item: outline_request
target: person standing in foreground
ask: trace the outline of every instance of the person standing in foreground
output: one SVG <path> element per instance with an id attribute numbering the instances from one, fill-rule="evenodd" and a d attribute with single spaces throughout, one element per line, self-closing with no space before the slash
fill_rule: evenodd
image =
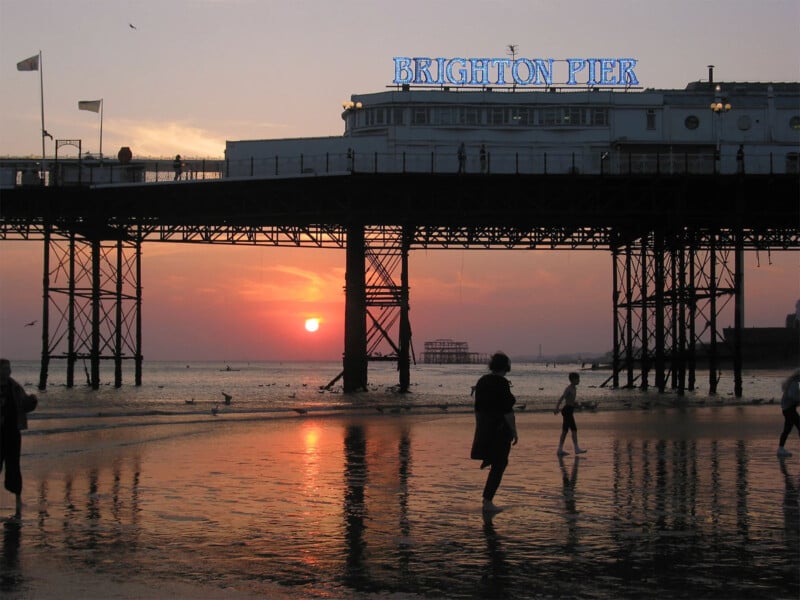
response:
<path id="1" fill-rule="evenodd" d="M 793 455 L 786 450 L 784 446 L 793 427 L 798 428 L 798 435 L 800 435 L 800 415 L 798 415 L 797 408 L 800 403 L 800 369 L 798 369 L 782 383 L 782 389 L 781 408 L 784 418 L 784 427 L 779 440 L 779 447 L 777 453 L 777 457 L 789 457 Z"/>
<path id="2" fill-rule="evenodd" d="M 20 518 L 22 502 L 21 503 L 22 480 L 20 464 L 21 448 L 21 431 L 27 429 L 27 413 L 32 411 L 36 408 L 38 401 L 36 396 L 25 392 L 21 385 L 11 378 L 11 365 L 8 359 L 0 358 L 0 470 L 5 469 L 5 475 L 4 482 L 5 488 L 16 496 L 16 508 L 15 517 Z"/>
<path id="3" fill-rule="evenodd" d="M 564 402 L 564 406 L 561 412 L 563 418 L 562 431 L 557 452 L 557 456 L 563 456 L 569 454 L 562 448 L 568 431 L 572 430 L 572 438 L 575 454 L 581 454 L 587 451 L 580 448 L 578 443 L 577 428 L 574 416 L 574 412 L 576 404 L 576 396 L 577 392 L 576 388 L 580 381 L 580 377 L 578 373 L 573 372 L 568 375 L 570 382 L 560 397 L 554 410 L 554 414 L 558 414 L 562 401 Z"/>
<path id="4" fill-rule="evenodd" d="M 475 432 L 471 452 L 471 459 L 482 460 L 481 469 L 491 465 L 483 491 L 483 511 L 492 513 L 503 510 L 492 503 L 508 463 L 511 446 L 517 444 L 518 439 L 513 408 L 516 400 L 510 390 L 510 383 L 505 376 L 510 370 L 510 359 L 503 353 L 495 353 L 488 364 L 490 373 L 483 375 L 473 389 L 475 400 L 474 406 L 476 422 Z"/>

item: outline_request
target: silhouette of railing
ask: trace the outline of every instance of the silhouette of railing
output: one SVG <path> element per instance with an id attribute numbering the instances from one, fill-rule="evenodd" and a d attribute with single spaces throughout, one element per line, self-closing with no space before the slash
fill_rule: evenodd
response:
<path id="1" fill-rule="evenodd" d="M 303 177 L 353 173 L 438 173 L 546 175 L 550 174 L 623 175 L 656 174 L 670 175 L 693 174 L 699 175 L 744 173 L 753 174 L 798 173 L 797 153 L 791 152 L 779 156 L 770 151 L 754 149 L 744 157 L 737 157 L 735 152 L 719 155 L 714 152 L 650 152 L 594 151 L 590 152 L 488 151 L 484 158 L 474 152 L 465 158 L 462 169 L 454 152 L 430 151 L 385 153 L 355 151 L 281 155 L 235 159 L 186 159 L 178 178 L 170 159 L 142 159 L 123 164 L 113 160 L 73 160 L 47 161 L 43 172 L 40 159 L 0 159 L 0 188 L 27 185 L 99 185 L 179 182 L 235 178 Z"/>

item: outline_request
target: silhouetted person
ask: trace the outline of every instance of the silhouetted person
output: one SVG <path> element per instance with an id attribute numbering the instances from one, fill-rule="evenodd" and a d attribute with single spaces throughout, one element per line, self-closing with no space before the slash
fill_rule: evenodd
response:
<path id="1" fill-rule="evenodd" d="M 486 149 L 485 144 L 481 144 L 479 153 L 480 159 L 480 167 L 482 175 L 487 173 L 487 153 Z"/>
<path id="2" fill-rule="evenodd" d="M 516 400 L 510 390 L 510 384 L 505 376 L 510 370 L 510 359 L 503 353 L 495 353 L 488 364 L 490 372 L 479 379 L 474 389 L 475 399 L 474 405 L 476 424 L 471 454 L 471 459 L 482 460 L 481 467 L 491 466 L 483 492 L 483 511 L 488 512 L 498 512 L 502 509 L 493 504 L 493 499 L 500 484 L 507 465 L 511 447 L 517 443 L 518 439 L 513 408 Z"/>
<path id="3" fill-rule="evenodd" d="M 176 155 L 175 159 L 173 162 L 173 167 L 175 175 L 174 178 L 175 181 L 180 180 L 182 175 L 183 169 L 183 163 L 180 155 Z"/>
<path id="4" fill-rule="evenodd" d="M 27 429 L 27 413 L 33 411 L 36 407 L 38 402 L 36 396 L 25 392 L 21 385 L 10 377 L 11 371 L 10 361 L 6 359 L 0 359 L 0 470 L 5 469 L 4 485 L 7 490 L 16 495 L 16 506 L 15 517 L 20 518 L 22 502 L 21 500 L 22 480 L 20 464 L 21 450 L 21 431 Z"/>
<path id="5" fill-rule="evenodd" d="M 458 173 L 461 174 L 465 173 L 466 153 L 465 146 L 463 142 L 459 146 L 457 151 L 458 165 Z"/>
<path id="6" fill-rule="evenodd" d="M 744 151 L 743 146 L 744 145 L 740 144 L 736 154 L 737 166 L 737 173 L 742 174 L 744 173 Z"/>
<path id="7" fill-rule="evenodd" d="M 780 437 L 779 446 L 777 453 L 778 457 L 788 457 L 793 455 L 784 448 L 789 435 L 795 426 L 800 437 L 800 415 L 798 415 L 797 408 L 800 403 L 800 369 L 798 369 L 782 383 L 782 388 L 781 407 L 784 418 L 784 427 Z"/>
<path id="8" fill-rule="evenodd" d="M 568 375 L 570 382 L 560 397 L 554 410 L 554 414 L 558 414 L 561 403 L 564 402 L 564 406 L 561 410 L 562 418 L 562 429 L 557 452 L 557 456 L 563 456 L 569 454 L 562 448 L 568 431 L 572 431 L 572 438 L 575 454 L 581 454 L 587 451 L 580 448 L 578 443 L 577 428 L 574 416 L 574 412 L 576 405 L 576 388 L 580 381 L 580 377 L 578 373 L 573 372 Z"/>

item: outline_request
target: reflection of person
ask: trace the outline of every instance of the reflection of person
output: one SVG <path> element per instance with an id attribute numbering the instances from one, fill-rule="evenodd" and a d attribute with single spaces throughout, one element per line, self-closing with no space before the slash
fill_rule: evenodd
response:
<path id="1" fill-rule="evenodd" d="M 553 413 L 558 414 L 562 401 L 564 402 L 564 406 L 561 412 L 563 420 L 562 425 L 562 429 L 557 454 L 561 456 L 568 454 L 562 447 L 566 438 L 567 432 L 571 430 L 574 449 L 576 454 L 581 454 L 587 451 L 580 448 L 578 443 L 577 428 L 574 416 L 574 412 L 576 404 L 576 396 L 577 392 L 576 388 L 580 381 L 580 377 L 578 373 L 573 372 L 568 375 L 570 383 L 565 389 L 558 401 Z"/>
<path id="2" fill-rule="evenodd" d="M 458 173 L 462 175 L 465 171 L 466 153 L 464 142 L 459 145 L 457 152 L 458 164 Z"/>
<path id="3" fill-rule="evenodd" d="M 11 371 L 10 361 L 6 359 L 0 359 L 0 470 L 5 468 L 5 475 L 4 482 L 5 488 L 16 496 L 16 517 L 21 515 L 21 502 L 22 480 L 20 464 L 21 448 L 21 431 L 27 429 L 27 413 L 35 409 L 37 404 L 37 396 L 27 394 L 19 383 L 10 377 Z"/>
<path id="4" fill-rule="evenodd" d="M 510 359 L 503 353 L 496 353 L 491 358 L 489 365 L 490 373 L 483 375 L 478 381 L 474 389 L 475 399 L 474 405 L 476 424 L 471 454 L 471 459 L 482 460 L 481 467 L 491 466 L 483 491 L 483 510 L 489 512 L 500 512 L 500 508 L 493 504 L 493 499 L 500 484 L 508 462 L 511 446 L 516 444 L 518 439 L 513 409 L 515 398 L 510 390 L 510 383 L 505 376 L 510 370 Z"/>
<path id="5" fill-rule="evenodd" d="M 183 166 L 183 163 L 180 155 L 176 155 L 176 156 L 173 162 L 173 167 L 175 174 L 174 180 L 178 180 L 181 179 Z"/>
<path id="6" fill-rule="evenodd" d="M 784 418 L 784 427 L 780 436 L 779 447 L 777 453 L 778 457 L 790 457 L 792 454 L 786 450 L 784 446 L 793 427 L 797 427 L 799 437 L 800 435 L 800 415 L 798 415 L 797 408 L 800 403 L 800 369 L 798 369 L 782 383 L 782 389 L 781 408 Z"/>

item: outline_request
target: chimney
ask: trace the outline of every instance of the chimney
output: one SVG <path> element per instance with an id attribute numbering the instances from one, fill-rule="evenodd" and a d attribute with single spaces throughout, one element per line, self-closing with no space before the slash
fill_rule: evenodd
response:
<path id="1" fill-rule="evenodd" d="M 714 65 L 708 65 L 708 80 L 710 85 L 713 85 L 713 75 Z"/>

